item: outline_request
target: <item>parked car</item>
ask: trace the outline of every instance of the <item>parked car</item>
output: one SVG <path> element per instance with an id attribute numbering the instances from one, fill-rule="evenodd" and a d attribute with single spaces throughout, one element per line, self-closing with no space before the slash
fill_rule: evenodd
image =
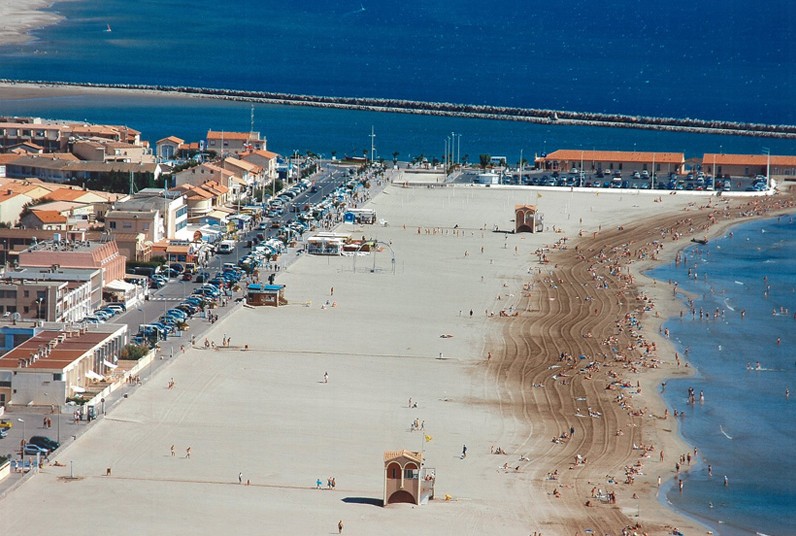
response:
<path id="1" fill-rule="evenodd" d="M 52 451 L 56 449 L 60 446 L 60 443 L 48 437 L 44 436 L 32 436 L 27 442 L 41 447 Z"/>
<path id="2" fill-rule="evenodd" d="M 181 279 L 184 281 L 191 281 L 193 278 L 193 274 L 190 272 L 187 271 L 183 272 Z"/>
<path id="3" fill-rule="evenodd" d="M 8 430 L 4 428 L 0 428 L 0 439 L 6 438 L 8 434 Z"/>
<path id="4" fill-rule="evenodd" d="M 23 451 L 25 455 L 34 455 L 38 454 L 42 456 L 48 456 L 49 450 L 45 448 L 31 443 L 27 443 L 24 447 Z"/>
<path id="5" fill-rule="evenodd" d="M 5 419 L 1 419 L 3 420 L 0 420 L 0 429 L 7 430 L 13 427 L 13 422 L 9 420 Z"/>

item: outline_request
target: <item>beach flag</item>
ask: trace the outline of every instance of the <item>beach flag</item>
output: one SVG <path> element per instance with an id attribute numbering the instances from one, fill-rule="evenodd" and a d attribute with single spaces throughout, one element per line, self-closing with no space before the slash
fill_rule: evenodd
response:
<path id="1" fill-rule="evenodd" d="M 424 437 L 426 442 L 430 442 L 432 440 L 432 436 L 426 434 Z"/>

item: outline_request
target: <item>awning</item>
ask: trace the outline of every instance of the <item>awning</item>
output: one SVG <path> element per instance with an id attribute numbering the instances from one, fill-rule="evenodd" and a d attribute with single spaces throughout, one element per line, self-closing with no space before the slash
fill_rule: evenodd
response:
<path id="1" fill-rule="evenodd" d="M 126 282 L 122 280 L 114 280 L 107 283 L 103 288 L 115 291 L 120 291 L 125 292 L 136 289 L 135 285 Z"/>
<path id="2" fill-rule="evenodd" d="M 92 379 L 100 381 L 99 380 L 104 380 L 104 377 L 98 374 L 92 370 L 90 370 L 85 373 L 85 377 Z"/>
<path id="3" fill-rule="evenodd" d="M 70 388 L 77 393 L 83 393 L 87 390 L 79 386 L 73 385 L 71 385 Z"/>
<path id="4" fill-rule="evenodd" d="M 103 364 L 107 367 L 111 369 L 115 369 L 119 366 L 106 360 L 103 360 Z"/>

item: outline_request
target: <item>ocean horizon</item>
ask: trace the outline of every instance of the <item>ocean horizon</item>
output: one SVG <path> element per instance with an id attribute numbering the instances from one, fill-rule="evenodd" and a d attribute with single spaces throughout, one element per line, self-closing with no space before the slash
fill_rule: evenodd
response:
<path id="1" fill-rule="evenodd" d="M 792 534 L 796 516 L 796 485 L 792 477 L 796 468 L 790 448 L 796 438 L 796 394 L 786 399 L 786 389 L 796 389 L 796 328 L 796 222 L 793 215 L 755 221 L 734 226 L 707 244 L 685 248 L 680 266 L 668 263 L 647 273 L 661 282 L 677 282 L 680 290 L 693 296 L 693 313 L 687 302 L 682 303 L 683 317 L 676 316 L 665 321 L 677 352 L 687 356 L 696 373 L 693 377 L 668 380 L 663 394 L 671 413 L 682 412 L 679 431 L 685 440 L 699 450 L 698 460 L 678 476 L 685 481 L 682 496 L 673 482 L 662 489 L 662 501 L 704 523 L 720 536 L 741 536 L 759 534 L 782 536 Z M 696 404 L 688 402 L 688 388 L 696 392 Z M 672 469 L 676 460 L 670 456 Z M 699 393 L 705 393 L 701 403 Z"/>

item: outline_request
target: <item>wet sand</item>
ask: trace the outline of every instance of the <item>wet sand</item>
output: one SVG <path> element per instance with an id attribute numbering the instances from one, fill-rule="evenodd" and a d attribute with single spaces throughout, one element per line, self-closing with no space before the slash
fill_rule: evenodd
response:
<path id="1" fill-rule="evenodd" d="M 49 0 L 15 0 L 0 3 L 0 45 L 10 45 L 26 42 L 31 39 L 29 34 L 31 30 L 56 24 L 62 17 L 55 13 L 43 10 L 53 4 Z"/>
<path id="2" fill-rule="evenodd" d="M 639 520 L 647 534 L 668 534 L 674 525 L 690 535 L 705 531 L 661 506 L 655 496 L 657 476 L 671 478 L 677 456 L 691 448 L 679 441 L 673 416 L 663 420 L 664 407 L 655 389 L 665 377 L 685 373 L 659 336 L 655 311 L 671 303 L 671 288 L 641 283 L 632 270 L 651 260 L 657 239 L 664 246 L 654 257 L 670 256 L 693 236 L 700 238 L 737 219 L 742 200 L 612 192 L 536 192 L 508 188 L 388 188 L 369 203 L 389 225 L 348 228 L 352 234 L 378 238 L 385 246 L 374 257 L 301 257 L 278 277 L 291 304 L 282 308 L 240 309 L 218 322 L 209 336 L 217 345 L 230 336 L 231 348 L 215 350 L 194 349 L 174 360 L 57 457 L 67 467 L 48 467 L 0 502 L 0 517 L 11 534 L 39 534 L 66 526 L 87 526 L 120 534 L 190 530 L 194 535 L 229 531 L 295 534 L 331 534 L 341 518 L 347 534 L 562 534 L 616 534 Z M 422 507 L 395 505 L 381 509 L 384 450 L 421 449 L 437 475 L 436 500 Z M 511 229 L 515 203 L 538 203 L 552 232 L 516 235 L 490 232 L 492 228 Z M 593 487 L 616 495 L 615 505 L 591 496 Z M 315 490 L 315 481 L 335 477 L 335 490 Z M 625 484 L 627 469 L 639 461 L 632 484 Z M 625 320 L 628 312 L 644 325 L 642 332 Z M 647 356 L 639 341 L 656 342 L 656 349 Z M 46 506 L 48 515 L 15 515 Z M 572 428 L 576 434 L 557 443 L 551 440 Z M 424 423 L 423 433 L 409 429 L 415 418 Z M 539 264 L 539 248 L 546 248 L 548 263 Z M 71 461 L 78 480 L 66 481 Z M 654 445 L 647 456 L 633 445 Z M 508 454 L 491 454 L 496 446 Z"/>

